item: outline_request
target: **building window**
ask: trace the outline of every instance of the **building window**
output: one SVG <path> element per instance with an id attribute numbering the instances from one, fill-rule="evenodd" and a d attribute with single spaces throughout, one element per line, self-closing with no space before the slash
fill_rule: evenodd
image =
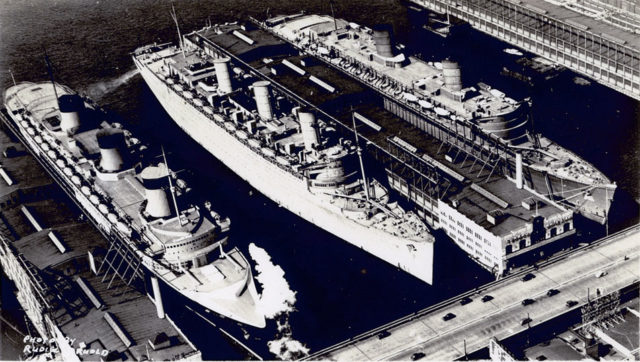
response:
<path id="1" fill-rule="evenodd" d="M 565 232 L 570 230 L 570 223 L 565 223 L 564 226 L 564 230 Z"/>
<path id="2" fill-rule="evenodd" d="M 522 240 L 520 240 L 519 243 L 519 248 L 522 249 L 526 247 L 526 240 L 524 239 Z"/>
<path id="3" fill-rule="evenodd" d="M 512 248 L 512 244 L 511 246 L 510 244 L 506 246 L 505 252 L 507 255 L 513 252 Z"/>
<path id="4" fill-rule="evenodd" d="M 553 227 L 552 229 L 551 227 L 550 233 L 551 237 L 555 237 L 557 235 L 557 231 L 555 227 Z"/>

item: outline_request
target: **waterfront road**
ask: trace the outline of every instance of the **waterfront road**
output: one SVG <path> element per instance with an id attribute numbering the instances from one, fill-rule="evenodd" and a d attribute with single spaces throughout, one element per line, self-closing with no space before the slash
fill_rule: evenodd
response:
<path id="1" fill-rule="evenodd" d="M 355 338 L 313 355 L 312 359 L 351 360 L 409 360 L 414 353 L 423 352 L 427 360 L 453 360 L 464 356 L 465 352 L 470 353 L 486 347 L 491 337 L 503 339 L 555 317 L 573 308 L 579 308 L 587 302 L 587 293 L 592 300 L 599 291 L 603 295 L 637 283 L 640 279 L 640 251 L 637 243 L 640 239 L 640 227 L 636 226 L 586 248 L 577 251 L 558 261 L 531 272 L 535 277 L 525 282 L 519 277 L 506 279 L 470 296 L 472 301 L 464 305 L 458 302 L 452 303 L 419 316 L 405 318 L 401 323 L 392 323 L 385 329 L 389 334 L 379 335 L 379 331 Z M 523 299 L 533 299 L 533 304 L 523 305 Z M 557 294 L 550 296 L 546 293 L 551 289 L 557 289 Z M 455 317 L 445 321 L 443 317 L 451 312 Z M 571 307 L 566 306 L 569 300 L 579 302 Z M 482 298 L 489 294 L 493 299 L 483 302 Z M 532 319 L 529 323 L 522 323 L 525 318 Z"/>

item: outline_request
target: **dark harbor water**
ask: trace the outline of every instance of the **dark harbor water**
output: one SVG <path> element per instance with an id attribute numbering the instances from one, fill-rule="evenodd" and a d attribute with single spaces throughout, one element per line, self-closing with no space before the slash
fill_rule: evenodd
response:
<path id="1" fill-rule="evenodd" d="M 18 81 L 42 81 L 48 78 L 43 59 L 44 46 L 52 60 L 57 81 L 88 94 L 101 104 L 125 119 L 124 124 L 145 141 L 162 143 L 172 156 L 170 161 L 172 169 L 189 168 L 198 176 L 196 188 L 212 201 L 215 209 L 232 218 L 232 244 L 238 246 L 249 259 L 251 243 L 265 250 L 274 264 L 282 268 L 288 288 L 296 294 L 290 311 L 270 321 L 264 330 L 229 328 L 231 332 L 264 358 L 273 359 L 267 343 L 289 334 L 312 352 L 438 302 L 491 280 L 491 275 L 472 262 L 456 247 L 446 241 L 436 243 L 435 286 L 430 286 L 365 253 L 279 207 L 245 183 L 187 136 L 171 121 L 135 71 L 129 53 L 143 44 L 176 40 L 175 27 L 169 15 L 170 2 L 154 0 L 108 0 L 90 2 L 83 0 L 5 0 L 0 3 L 0 85 L 4 88 L 11 84 L 10 69 Z M 444 39 L 422 30 L 399 1 L 336 1 L 336 15 L 363 24 L 392 23 L 398 40 L 421 54 L 425 60 L 457 59 L 462 64 L 464 80 L 485 82 L 515 97 L 532 96 L 536 130 L 587 159 L 619 185 L 611 216 L 611 231 L 638 222 L 639 171 L 640 108 L 638 102 L 597 84 L 583 86 L 573 83 L 574 74 L 568 73 L 556 80 L 533 88 L 498 74 L 504 65 L 517 58 L 502 51 L 509 46 L 471 30 L 453 39 Z M 202 27 L 208 19 L 215 23 L 235 20 L 250 15 L 289 13 L 301 11 L 330 13 L 329 1 L 208 1 L 183 0 L 174 2 L 184 33 Z M 196 314 L 192 308 L 220 326 L 232 325 L 192 306 L 186 309 L 184 300 L 166 290 L 169 315 L 203 352 L 204 359 L 241 359 L 247 356 L 241 349 L 231 346 L 221 332 Z M 279 332 L 278 324 L 288 326 Z"/>

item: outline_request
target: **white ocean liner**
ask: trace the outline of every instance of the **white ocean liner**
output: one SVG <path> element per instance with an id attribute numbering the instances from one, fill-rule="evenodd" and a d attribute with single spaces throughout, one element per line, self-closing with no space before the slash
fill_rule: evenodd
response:
<path id="1" fill-rule="evenodd" d="M 395 203 L 390 203 L 387 190 L 376 181 L 364 182 L 358 175 L 355 157 L 357 148 L 353 141 L 330 136 L 336 131 L 331 124 L 317 118 L 312 111 L 297 107 L 295 102 L 271 87 L 269 83 L 230 65 L 229 58 L 219 58 L 196 49 L 180 49 L 174 46 L 156 44 L 140 48 L 134 54 L 134 61 L 145 81 L 167 112 L 184 131 L 237 174 L 275 202 L 316 225 L 390 263 L 428 283 L 433 283 L 433 239 L 426 226 L 414 213 L 405 211 Z M 255 100 L 248 92 L 253 89 Z"/>
<path id="2" fill-rule="evenodd" d="M 130 252 L 137 254 L 145 268 L 183 295 L 218 314 L 246 324 L 261 328 L 265 326 L 265 318 L 257 309 L 257 296 L 250 265 L 238 249 L 234 248 L 225 252 L 222 247 L 227 244 L 230 220 L 221 217 L 211 209 L 211 203 L 190 197 L 188 186 L 167 168 L 166 161 L 143 167 L 143 163 L 148 164 L 144 146 L 119 124 L 106 122 L 104 112 L 90 100 L 82 98 L 67 87 L 60 84 L 24 82 L 8 88 L 4 95 L 4 103 L 10 116 L 32 152 L 53 170 L 61 184 L 78 202 L 89 217 L 106 232 L 123 242 Z"/>

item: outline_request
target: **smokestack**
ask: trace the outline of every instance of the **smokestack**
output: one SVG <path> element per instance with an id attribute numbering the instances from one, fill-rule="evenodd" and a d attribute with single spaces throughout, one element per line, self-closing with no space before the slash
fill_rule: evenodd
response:
<path id="1" fill-rule="evenodd" d="M 145 191 L 145 195 L 147 202 L 145 210 L 147 213 L 153 217 L 159 218 L 166 217 L 171 215 L 171 210 L 168 198 L 165 189 L 168 182 L 168 170 L 164 164 L 160 164 L 159 166 L 149 166 L 142 170 L 140 174 Z"/>
<path id="2" fill-rule="evenodd" d="M 68 135 L 72 135 L 76 132 L 80 125 L 80 114 L 84 109 L 84 101 L 77 95 L 66 94 L 59 97 L 58 101 L 61 121 L 60 126 L 63 132 L 67 133 Z"/>
<path id="3" fill-rule="evenodd" d="M 522 154 L 520 153 L 516 153 L 516 185 L 518 189 L 522 189 L 523 187 L 523 178 L 522 171 L 523 166 L 522 163 Z"/>
<path id="4" fill-rule="evenodd" d="M 462 89 L 461 72 L 460 65 L 456 62 L 448 60 L 444 60 L 442 63 L 444 79 L 445 86 L 449 89 L 455 91 L 459 91 Z"/>
<path id="5" fill-rule="evenodd" d="M 101 169 L 108 172 L 116 172 L 122 169 L 124 162 L 124 160 L 121 154 L 121 150 L 125 150 L 126 146 L 123 131 L 115 130 L 104 130 L 99 132 L 96 136 L 101 155 L 100 164 Z"/>
<path id="6" fill-rule="evenodd" d="M 305 147 L 306 150 L 309 151 L 313 150 L 313 145 L 319 145 L 318 132 L 316 126 L 316 119 L 314 113 L 306 110 L 299 110 L 298 114 Z"/>
<path id="7" fill-rule="evenodd" d="M 258 81 L 253 84 L 256 103 L 258 112 L 261 118 L 265 120 L 269 120 L 273 118 L 272 110 L 269 93 L 269 89 L 270 81 Z"/>
<path id="8" fill-rule="evenodd" d="M 376 49 L 376 53 L 381 56 L 389 58 L 394 56 L 393 45 L 392 41 L 391 36 L 392 29 L 390 25 L 386 24 L 379 24 L 373 27 L 373 38 L 375 45 Z"/>
<path id="9" fill-rule="evenodd" d="M 213 60 L 214 64 L 218 85 L 219 90 L 224 93 L 231 93 L 233 89 L 229 72 L 228 65 L 230 58 L 226 57 L 222 57 L 224 58 L 220 58 Z"/>

